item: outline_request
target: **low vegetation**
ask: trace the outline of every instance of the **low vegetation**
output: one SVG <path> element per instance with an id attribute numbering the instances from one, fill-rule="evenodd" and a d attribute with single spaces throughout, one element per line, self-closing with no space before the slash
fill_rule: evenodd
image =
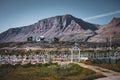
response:
<path id="1" fill-rule="evenodd" d="M 41 42 L 16 42 L 4 43 L 0 43 L 0 49 L 7 48 L 16 48 L 14 49 L 21 48 L 33 47 L 46 48 L 57 48 L 55 47 L 60 48 L 69 48 L 73 47 L 73 46 L 75 42 L 74 41 L 72 42 L 66 42 L 68 41 L 64 42 L 61 41 L 57 43 L 53 43 Z M 88 42 L 77 42 L 78 46 L 82 48 L 86 48 L 84 49 L 89 48 L 93 48 L 100 47 L 104 48 L 105 47 L 109 47 L 110 45 L 110 43 L 109 42 L 103 43 Z M 112 48 L 116 48 L 120 47 L 120 42 L 119 41 L 116 41 L 112 42 L 112 46 L 111 44 Z"/>
<path id="2" fill-rule="evenodd" d="M 118 60 L 116 64 L 110 64 L 106 63 L 100 64 L 93 62 L 95 61 L 91 61 L 83 62 L 86 64 L 93 65 L 101 67 L 112 70 L 118 72 L 120 72 L 120 60 Z"/>
<path id="3" fill-rule="evenodd" d="M 96 74 L 95 72 L 88 69 L 83 68 L 76 64 L 69 64 L 59 65 L 56 63 L 52 63 L 50 64 L 39 64 L 33 65 L 29 64 L 25 65 L 14 65 L 16 66 L 10 65 L 1 65 L 0 68 L 0 80 L 92 80 L 99 77 L 104 77 L 100 74 Z"/>

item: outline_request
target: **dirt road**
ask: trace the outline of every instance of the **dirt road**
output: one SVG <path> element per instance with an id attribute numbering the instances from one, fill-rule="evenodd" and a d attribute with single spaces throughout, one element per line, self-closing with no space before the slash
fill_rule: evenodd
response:
<path id="1" fill-rule="evenodd" d="M 80 65 L 82 67 L 87 68 L 96 72 L 96 73 L 100 73 L 105 76 L 107 77 L 96 79 L 94 80 L 120 80 L 120 73 L 118 72 L 117 72 L 107 69 L 95 66 L 83 64 L 84 63 L 72 62 L 64 62 L 68 64 L 70 63 L 74 63 Z"/>

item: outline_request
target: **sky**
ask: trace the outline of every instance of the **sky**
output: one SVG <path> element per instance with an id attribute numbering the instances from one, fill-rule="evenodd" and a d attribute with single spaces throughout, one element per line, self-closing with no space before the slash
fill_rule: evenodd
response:
<path id="1" fill-rule="evenodd" d="M 120 0 L 0 0 L 0 32 L 1 34 L 4 30 L 5 31 L 10 28 L 20 27 L 30 25 L 35 23 L 42 19 L 52 17 L 57 15 L 61 15 L 70 14 L 78 18 L 80 18 L 86 21 L 91 23 L 100 24 L 102 25 L 107 24 L 111 21 L 113 17 L 117 17 L 120 18 Z"/>

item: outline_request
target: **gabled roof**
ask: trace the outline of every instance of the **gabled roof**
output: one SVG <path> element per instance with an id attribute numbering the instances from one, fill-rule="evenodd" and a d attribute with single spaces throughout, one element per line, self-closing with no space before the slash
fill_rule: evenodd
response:
<path id="1" fill-rule="evenodd" d="M 75 46 L 74 47 L 69 50 L 81 50 L 79 47 Z"/>

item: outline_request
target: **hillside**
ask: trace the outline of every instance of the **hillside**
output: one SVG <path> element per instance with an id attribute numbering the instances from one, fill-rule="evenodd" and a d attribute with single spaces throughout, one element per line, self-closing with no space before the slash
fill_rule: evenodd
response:
<path id="1" fill-rule="evenodd" d="M 110 36 L 111 36 L 112 42 L 119 42 L 120 40 L 120 18 L 113 18 L 111 22 L 108 24 L 100 27 L 100 29 L 95 32 L 98 34 L 93 37 L 92 36 L 90 40 L 89 38 L 89 42 L 108 42 L 110 40 Z"/>
<path id="2" fill-rule="evenodd" d="M 95 35 L 95 32 L 94 31 L 98 29 L 98 25 L 89 23 L 84 21 L 83 20 L 72 16 L 73 15 L 65 15 L 57 16 L 49 18 L 48 18 L 38 21 L 38 22 L 28 26 L 21 27 L 8 29 L 8 30 L 0 34 L 0 41 L 1 43 L 6 42 L 23 42 L 27 41 L 27 38 L 31 36 L 34 38 L 39 38 L 37 37 L 44 36 L 50 38 L 56 37 L 60 39 L 60 41 L 71 41 L 76 40 L 85 41 L 91 36 Z"/>

